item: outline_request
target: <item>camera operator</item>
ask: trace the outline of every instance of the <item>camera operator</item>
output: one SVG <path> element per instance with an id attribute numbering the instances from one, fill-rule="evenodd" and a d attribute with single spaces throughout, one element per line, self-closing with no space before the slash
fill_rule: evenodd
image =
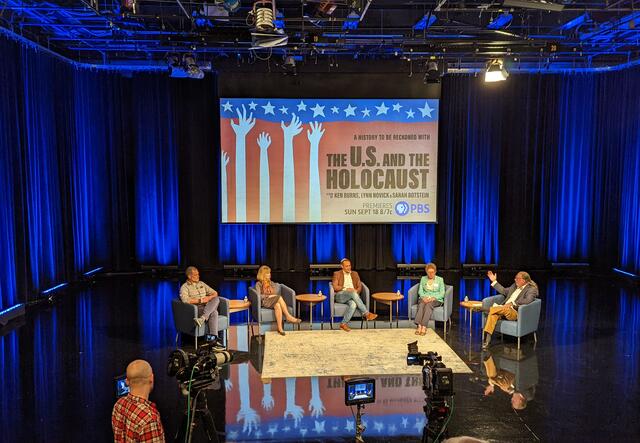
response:
<path id="1" fill-rule="evenodd" d="M 159 413 L 154 403 L 147 400 L 154 385 L 154 375 L 150 364 L 144 360 L 135 360 L 127 366 L 126 375 L 126 382 L 130 389 L 129 394 L 119 399 L 114 406 L 112 414 L 112 425 L 115 443 L 125 442 L 129 443 L 138 442 L 165 443 L 164 432 Z"/>

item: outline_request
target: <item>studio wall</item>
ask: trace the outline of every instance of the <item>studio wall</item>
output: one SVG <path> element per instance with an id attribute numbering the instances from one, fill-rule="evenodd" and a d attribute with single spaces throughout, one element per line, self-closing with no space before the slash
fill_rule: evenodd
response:
<path id="1" fill-rule="evenodd" d="M 142 264 L 219 267 L 224 263 L 268 263 L 275 269 L 305 271 L 309 263 L 332 262 L 349 255 L 358 269 L 394 269 L 396 263 L 434 261 L 442 268 L 458 268 L 463 263 L 496 263 L 509 268 L 543 268 L 551 262 L 578 261 L 591 263 L 604 272 L 615 266 L 636 274 L 640 273 L 640 101 L 640 69 L 601 74 L 513 75 L 505 83 L 488 86 L 474 76 L 448 76 L 443 79 L 440 115 L 438 225 L 219 225 L 217 78 L 210 74 L 202 81 L 168 79 L 165 73 L 123 75 L 80 69 L 0 36 L 0 243 L 0 310 L 33 298 L 42 290 L 101 266 L 114 271 L 137 269 Z"/>

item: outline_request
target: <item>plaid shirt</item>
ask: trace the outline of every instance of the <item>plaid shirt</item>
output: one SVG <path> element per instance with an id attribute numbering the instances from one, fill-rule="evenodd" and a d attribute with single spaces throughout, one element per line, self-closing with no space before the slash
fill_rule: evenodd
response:
<path id="1" fill-rule="evenodd" d="M 164 432 L 160 418 L 160 415 L 154 403 L 139 397 L 130 394 L 119 399 L 114 406 L 112 414 L 112 426 L 114 434 L 114 442 L 119 443 L 135 443 L 139 442 L 160 443 L 165 443 Z"/>

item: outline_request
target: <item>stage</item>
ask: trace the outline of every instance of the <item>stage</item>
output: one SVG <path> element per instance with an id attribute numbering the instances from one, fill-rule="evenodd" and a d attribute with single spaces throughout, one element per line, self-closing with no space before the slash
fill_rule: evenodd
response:
<path id="1" fill-rule="evenodd" d="M 638 357 L 640 306 L 638 289 L 610 281 L 536 275 L 544 304 L 536 347 L 530 337 L 524 337 L 521 353 L 517 353 L 515 339 L 496 337 L 489 353 L 480 349 L 480 314 L 474 314 L 473 331 L 458 304 L 465 294 L 479 294 L 484 281 L 463 279 L 453 274 L 444 274 L 446 282 L 455 286 L 452 326 L 444 342 L 472 372 L 454 374 L 455 407 L 449 426 L 449 436 L 468 435 L 497 442 L 634 440 L 640 433 L 640 414 L 633 406 L 640 393 L 640 364 Z M 115 400 L 113 381 L 135 357 L 149 360 L 155 372 L 155 386 L 150 399 L 158 405 L 169 442 L 180 424 L 186 398 L 181 395 L 176 379 L 166 374 L 167 359 L 174 348 L 175 333 L 170 305 L 181 281 L 142 277 L 101 278 L 86 288 L 64 290 L 54 297 L 54 303 L 33 308 L 14 330 L 4 330 L 0 342 L 0 374 L 5 382 L 0 394 L 3 442 L 83 442 L 89 435 L 94 442 L 111 442 L 110 414 Z M 377 330 L 344 332 L 320 329 L 318 322 L 310 332 L 305 311 L 302 332 L 288 330 L 285 338 L 266 332 L 266 341 L 251 336 L 244 313 L 233 314 L 228 348 L 249 352 L 249 359 L 224 366 L 218 390 L 208 390 L 209 405 L 222 441 L 352 441 L 354 417 L 344 403 L 343 376 L 320 375 L 279 378 L 270 366 L 269 346 L 317 337 L 333 343 L 357 342 L 362 335 L 384 336 L 374 358 L 388 363 L 397 351 L 394 364 L 405 371 L 406 343 L 417 338 L 409 321 L 401 318 L 400 329 L 389 329 L 382 310 Z M 419 441 L 424 421 L 425 398 L 419 373 L 376 375 L 377 401 L 365 408 L 365 441 Z M 484 396 L 488 384 L 485 362 L 490 356 L 498 369 L 513 374 L 513 385 L 529 397 L 525 410 L 512 410 L 511 396 L 497 387 L 492 395 Z M 321 368 L 332 362 L 333 348 L 313 356 L 298 354 L 291 366 L 296 370 L 310 366 Z M 221 284 L 214 278 L 211 285 L 241 298 L 241 281 Z M 430 351 L 431 336 L 421 337 L 420 351 Z M 383 287 L 388 283 L 381 275 L 380 280 L 368 279 L 372 286 Z M 436 334 L 442 339 L 442 323 L 437 324 Z M 263 383 L 263 377 L 271 372 L 271 383 Z M 602 304 L 602 293 L 608 293 L 607 302 Z M 447 366 L 456 363 L 445 358 Z M 305 275 L 297 277 L 304 284 Z"/>

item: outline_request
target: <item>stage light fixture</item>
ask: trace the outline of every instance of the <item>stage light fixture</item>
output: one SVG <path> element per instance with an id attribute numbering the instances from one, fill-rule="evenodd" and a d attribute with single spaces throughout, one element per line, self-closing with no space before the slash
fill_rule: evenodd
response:
<path id="1" fill-rule="evenodd" d="M 527 9 L 533 9 L 550 11 L 559 12 L 564 9 L 564 5 L 555 3 L 549 1 L 543 0 L 503 0 L 503 7 L 511 7 Z"/>
<path id="2" fill-rule="evenodd" d="M 325 0 L 320 2 L 320 4 L 316 6 L 315 11 L 315 15 L 318 17 L 328 17 L 332 15 L 335 11 L 337 9 L 337 5 L 334 1 L 330 0 Z"/>
<path id="3" fill-rule="evenodd" d="M 487 69 L 485 73 L 485 82 L 495 82 L 502 81 L 506 80 L 509 74 L 504 67 L 504 61 L 499 59 L 494 59 L 489 62 Z"/>
<path id="4" fill-rule="evenodd" d="M 426 63 L 426 70 L 423 81 L 427 84 L 433 84 L 440 83 L 440 72 L 438 62 L 431 60 Z"/>
<path id="5" fill-rule="evenodd" d="M 204 73 L 202 69 L 198 65 L 195 60 L 194 54 L 185 54 L 183 57 L 183 64 L 185 68 L 188 77 L 195 79 L 200 79 L 204 78 Z"/>
<path id="6" fill-rule="evenodd" d="M 240 0 L 224 0 L 223 3 L 223 8 L 229 12 L 229 13 L 233 13 L 237 11 L 240 7 Z"/>
<path id="7" fill-rule="evenodd" d="M 284 22 L 284 15 L 276 11 L 276 6 L 275 1 L 267 0 L 260 0 L 255 2 L 253 7 L 248 16 L 248 21 L 251 28 L 252 42 L 252 49 L 277 47 L 286 45 L 288 41 L 288 36 L 283 32 Z"/>
<path id="8" fill-rule="evenodd" d="M 350 30 L 355 30 L 357 29 L 360 22 L 360 14 L 354 11 L 351 11 L 347 16 L 344 22 L 343 23 L 342 29 L 345 31 Z"/>

